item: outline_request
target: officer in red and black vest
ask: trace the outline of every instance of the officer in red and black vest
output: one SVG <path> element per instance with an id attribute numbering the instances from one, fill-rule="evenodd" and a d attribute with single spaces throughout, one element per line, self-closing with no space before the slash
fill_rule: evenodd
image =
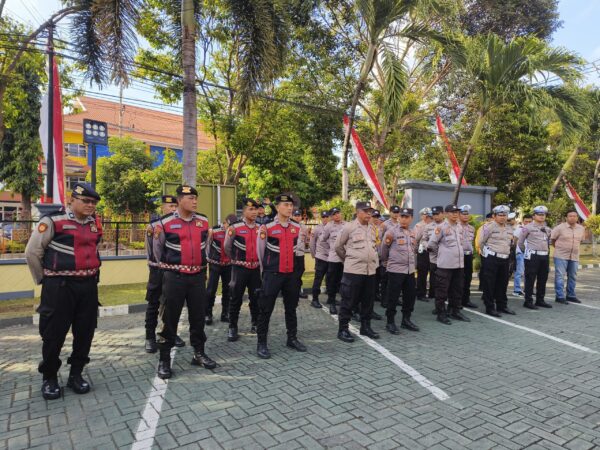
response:
<path id="1" fill-rule="evenodd" d="M 260 227 L 257 249 L 262 271 L 262 288 L 259 300 L 259 310 L 257 332 L 258 341 L 257 346 L 257 355 L 261 358 L 270 358 L 270 352 L 267 345 L 267 340 L 270 318 L 274 308 L 277 296 L 281 292 L 283 297 L 287 335 L 287 346 L 301 352 L 306 352 L 306 347 L 297 339 L 297 320 L 296 311 L 298 304 L 300 287 L 294 269 L 295 253 L 301 231 L 300 225 L 291 220 L 294 205 L 291 196 L 282 194 L 276 197 L 276 204 L 277 214 L 272 222 Z"/>
<path id="2" fill-rule="evenodd" d="M 39 331 L 43 341 L 41 362 L 37 370 L 43 375 L 42 394 L 46 400 L 59 398 L 61 392 L 57 377 L 61 364 L 60 355 L 68 330 L 72 327 L 73 341 L 73 350 L 67 362 L 71 366 L 67 386 L 80 395 L 90 391 L 90 385 L 82 376 L 83 367 L 90 361 L 89 354 L 97 322 L 99 269 L 101 264 L 98 249 L 102 236 L 101 220 L 95 216 L 96 205 L 101 197 L 86 183 L 76 183 L 73 188 L 70 206 L 43 217 L 30 238 L 25 251 L 27 262 L 36 284 L 42 284 L 41 299 L 39 309 Z"/>
<path id="3" fill-rule="evenodd" d="M 209 227 L 207 218 L 196 212 L 198 194 L 196 189 L 184 184 L 176 189 L 178 206 L 176 211 L 163 217 L 155 227 L 153 246 L 154 255 L 163 273 L 163 303 L 160 308 L 158 340 L 160 355 L 157 373 L 159 378 L 166 379 L 172 376 L 170 353 L 175 343 L 177 328 L 183 306 L 187 303 L 190 335 L 190 342 L 194 349 L 192 365 L 201 365 L 208 369 L 216 368 L 216 362 L 206 355 L 205 350 L 206 336 L 204 332 L 205 312 L 207 304 L 206 281 L 206 245 Z"/>
<path id="4" fill-rule="evenodd" d="M 149 270 L 149 276 L 147 285 L 146 296 L 147 306 L 145 318 L 145 328 L 146 332 L 145 349 L 146 353 L 156 353 L 157 350 L 156 333 L 160 303 L 160 299 L 162 292 L 162 272 L 159 268 L 159 263 L 155 258 L 153 252 L 153 246 L 154 226 L 159 222 L 160 218 L 156 218 L 151 221 L 146 230 L 145 245 Z M 177 201 L 174 195 L 164 195 L 162 198 L 162 215 L 166 215 L 175 211 L 177 207 Z M 177 335 L 175 345 L 181 347 L 185 346 L 185 342 Z"/>
<path id="5" fill-rule="evenodd" d="M 245 198 L 242 214 L 242 220 L 230 225 L 227 231 L 224 247 L 225 253 L 230 259 L 232 265 L 230 286 L 231 294 L 229 309 L 229 318 L 228 341 L 233 342 L 239 340 L 238 327 L 238 321 L 243 299 L 244 292 L 248 290 L 249 304 L 251 319 L 251 332 L 256 333 L 256 322 L 258 313 L 257 298 L 261 283 L 259 262 L 256 250 L 256 244 L 258 233 L 258 225 L 256 224 L 257 212 L 259 204 L 254 199 Z"/>
<path id="6" fill-rule="evenodd" d="M 230 290 L 229 286 L 231 279 L 231 266 L 229 257 L 225 253 L 224 246 L 227 230 L 231 223 L 237 222 L 237 218 L 234 214 L 230 214 L 225 220 L 222 225 L 216 225 L 210 230 L 207 243 L 209 267 L 209 275 L 207 288 L 208 298 L 208 303 L 205 323 L 210 326 L 213 322 L 213 316 L 212 311 L 215 303 L 219 280 L 220 278 L 222 284 L 221 307 L 221 322 L 227 323 L 229 319 Z"/>

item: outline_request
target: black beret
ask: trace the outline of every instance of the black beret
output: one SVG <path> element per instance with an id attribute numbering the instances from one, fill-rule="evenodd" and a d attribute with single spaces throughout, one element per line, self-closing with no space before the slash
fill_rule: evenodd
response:
<path id="1" fill-rule="evenodd" d="M 73 185 L 72 196 L 79 197 L 85 196 L 86 197 L 90 197 L 99 200 L 101 199 L 100 195 L 94 190 L 90 184 L 82 182 L 78 182 Z"/>
<path id="2" fill-rule="evenodd" d="M 193 187 L 188 185 L 181 185 L 177 187 L 176 192 L 177 195 L 198 195 L 198 191 Z"/>
<path id="3" fill-rule="evenodd" d="M 248 207 L 252 206 L 256 208 L 257 208 L 261 205 L 255 200 L 250 198 L 244 198 L 243 201 L 243 205 L 244 207 Z"/>
<path id="4" fill-rule="evenodd" d="M 163 195 L 161 198 L 162 204 L 177 204 L 177 200 L 174 196 L 170 195 Z"/>
<path id="5" fill-rule="evenodd" d="M 294 201 L 292 196 L 287 194 L 280 194 L 275 198 L 275 202 L 277 203 L 286 202 L 292 202 Z"/>

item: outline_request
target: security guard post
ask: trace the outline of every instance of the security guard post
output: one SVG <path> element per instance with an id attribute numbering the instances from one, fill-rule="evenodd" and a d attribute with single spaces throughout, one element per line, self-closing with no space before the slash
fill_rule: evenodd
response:
<path id="1" fill-rule="evenodd" d="M 34 282 L 42 285 L 39 313 L 39 332 L 42 338 L 42 360 L 38 367 L 43 379 L 41 391 L 44 399 L 50 400 L 59 398 L 61 390 L 57 378 L 61 364 L 60 355 L 67 333 L 71 327 L 73 336 L 73 350 L 67 362 L 71 366 L 67 386 L 80 395 L 90 391 L 90 385 L 82 376 L 83 367 L 90 361 L 89 354 L 97 322 L 99 269 L 101 264 L 98 249 L 102 234 L 101 222 L 95 215 L 96 204 L 101 198 L 88 183 L 76 183 L 73 188 L 70 206 L 42 218 L 33 233 L 25 249 L 25 254 Z"/>
<path id="2" fill-rule="evenodd" d="M 227 231 L 230 225 L 238 221 L 235 214 L 229 214 L 221 225 L 217 225 L 210 229 L 207 241 L 208 254 L 207 259 L 209 263 L 209 274 L 207 288 L 208 301 L 205 322 L 207 326 L 213 324 L 213 308 L 215 303 L 219 280 L 220 278 L 222 287 L 221 304 L 221 313 L 220 320 L 225 323 L 229 322 L 229 308 L 230 298 L 231 266 L 229 258 L 225 253 L 224 246 Z"/>
<path id="3" fill-rule="evenodd" d="M 552 308 L 552 305 L 546 302 L 544 298 L 549 271 L 549 249 L 551 230 L 546 223 L 546 218 L 548 210 L 546 206 L 536 206 L 534 209 L 533 222 L 525 226 L 521 231 L 518 241 L 518 245 L 520 249 L 524 254 L 525 278 L 525 299 L 524 306 L 529 309 L 538 309 L 538 307 L 548 308 Z M 533 301 L 533 288 L 535 283 L 536 285 L 536 300 L 534 305 Z"/>
<path id="4" fill-rule="evenodd" d="M 483 299 L 486 309 L 486 314 L 495 317 L 501 317 L 500 312 L 513 315 L 516 313 L 508 308 L 507 290 L 509 279 L 509 259 L 510 248 L 513 236 L 513 229 L 507 223 L 507 216 L 510 210 L 507 205 L 499 205 L 493 209 L 492 220 L 483 225 L 481 231 L 478 242 L 482 259 L 481 281 L 483 293 Z"/>
<path id="5" fill-rule="evenodd" d="M 285 314 L 285 321 L 287 332 L 287 346 L 300 352 L 306 352 L 306 347 L 297 339 L 297 320 L 296 309 L 298 305 L 300 288 L 294 268 L 295 260 L 295 251 L 301 231 L 300 225 L 291 220 L 293 208 L 293 200 L 289 195 L 281 194 L 275 198 L 277 214 L 273 221 L 261 226 L 257 246 L 257 250 L 262 272 L 262 290 L 259 299 L 259 309 L 257 331 L 257 355 L 261 358 L 266 359 L 270 358 L 270 352 L 267 345 L 267 339 L 270 319 L 274 308 L 277 295 L 282 292 Z"/>
<path id="6" fill-rule="evenodd" d="M 224 246 L 225 254 L 230 258 L 232 266 L 230 283 L 231 297 L 229 311 L 228 341 L 233 342 L 239 340 L 238 327 L 238 321 L 243 299 L 244 291 L 248 291 L 250 313 L 251 317 L 251 333 L 255 333 L 258 313 L 258 291 L 261 287 L 260 268 L 256 246 L 258 234 L 258 226 L 255 221 L 257 216 L 257 209 L 259 205 L 254 199 L 246 198 L 244 202 L 242 220 L 231 225 L 228 229 Z"/>
<path id="7" fill-rule="evenodd" d="M 462 299 L 462 307 L 477 308 L 477 305 L 470 301 L 472 276 L 473 272 L 473 244 L 475 232 L 475 228 L 469 223 L 471 217 L 470 215 L 471 205 L 462 205 L 460 208 L 460 223 L 462 227 L 462 242 L 464 253 L 464 277 Z"/>
<path id="8" fill-rule="evenodd" d="M 154 226 L 158 223 L 160 218 L 151 221 L 146 230 L 145 246 L 147 255 L 147 260 L 149 268 L 149 276 L 146 291 L 146 297 L 147 305 L 145 317 L 145 328 L 146 332 L 145 349 L 146 353 L 156 353 L 157 350 L 156 333 L 160 303 L 160 298 L 162 294 L 162 272 L 159 268 L 159 263 L 155 258 L 153 252 L 153 248 Z M 175 197 L 171 195 L 165 195 L 161 197 L 162 202 L 161 209 L 162 215 L 170 214 L 177 209 L 177 201 Z M 185 342 L 177 335 L 174 346 L 181 347 L 185 346 Z"/>
<path id="9" fill-rule="evenodd" d="M 342 218 L 340 209 L 334 207 L 330 211 L 330 219 L 328 223 L 324 228 L 319 240 L 325 242 L 329 249 L 328 258 L 328 268 L 326 280 L 326 285 L 328 298 L 327 302 L 331 314 L 337 314 L 336 300 L 336 296 L 339 290 L 344 267 L 344 263 L 339 257 L 335 250 L 335 243 L 337 238 L 345 224 Z"/>
<path id="10" fill-rule="evenodd" d="M 386 330 L 392 334 L 399 334 L 395 321 L 397 303 L 401 291 L 403 296 L 402 307 L 402 316 L 401 327 L 413 331 L 419 331 L 419 327 L 411 321 L 411 315 L 414 309 L 416 292 L 415 267 L 416 259 L 415 255 L 416 243 L 414 230 L 409 229 L 413 216 L 413 210 L 409 208 L 401 208 L 400 213 L 399 226 L 390 228 L 385 234 L 381 246 L 381 259 L 385 261 L 388 278 L 386 297 L 387 307 L 386 311 L 387 321 Z"/>
<path id="11" fill-rule="evenodd" d="M 354 338 L 348 330 L 348 325 L 351 318 L 352 312 L 356 305 L 360 305 L 361 324 L 360 334 L 375 339 L 379 339 L 379 334 L 373 331 L 370 323 L 374 297 L 376 279 L 375 272 L 380 263 L 376 246 L 374 228 L 368 223 L 373 209 L 370 202 L 356 202 L 356 219 L 349 223 L 345 224 L 335 244 L 334 249 L 339 258 L 343 261 L 343 274 L 340 291 L 342 297 L 339 318 L 339 325 L 338 338 L 345 342 L 353 342 Z"/>
<path id="12" fill-rule="evenodd" d="M 429 253 L 426 249 L 426 242 L 422 239 L 424 235 L 424 230 L 427 225 L 433 221 L 431 209 L 427 207 L 420 210 L 421 221 L 416 224 L 414 229 L 417 247 L 417 262 L 416 266 L 417 270 L 417 279 L 416 292 L 417 300 L 427 302 L 427 279 L 429 272 L 430 261 L 429 260 Z"/>
<path id="13" fill-rule="evenodd" d="M 201 365 L 208 369 L 216 368 L 216 362 L 206 355 L 205 350 L 206 336 L 204 330 L 207 301 L 206 284 L 206 244 L 209 227 L 207 218 L 196 212 L 198 191 L 189 185 L 179 185 L 176 190 L 178 206 L 174 212 L 161 218 L 154 228 L 155 232 L 153 246 L 155 256 L 163 273 L 163 303 L 160 309 L 160 330 L 158 334 L 159 360 L 157 376 L 162 379 L 169 379 L 172 375 L 170 352 L 175 344 L 178 324 L 183 306 L 187 305 L 189 322 L 190 342 L 194 349 L 192 365 Z"/>
<path id="14" fill-rule="evenodd" d="M 299 209 L 294 209 L 292 216 L 292 220 L 300 225 L 300 233 L 295 252 L 295 257 L 294 268 L 298 284 L 299 284 L 299 298 L 305 299 L 309 297 L 304 293 L 302 287 L 302 277 L 305 271 L 305 253 L 306 245 L 308 242 L 308 228 L 302 221 L 302 211 Z"/>
<path id="15" fill-rule="evenodd" d="M 436 291 L 435 302 L 438 321 L 444 324 L 451 324 L 445 304 L 447 299 L 450 317 L 460 321 L 471 322 L 468 318 L 461 313 L 462 292 L 464 279 L 464 251 L 462 243 L 463 233 L 462 228 L 458 221 L 460 209 L 455 205 L 448 205 L 444 208 L 447 215 L 446 220 L 437 226 L 428 242 L 428 250 L 436 256 L 437 265 L 435 275 L 435 287 Z"/>
<path id="16" fill-rule="evenodd" d="M 327 273 L 328 265 L 327 261 L 329 252 L 328 241 L 324 241 L 320 239 L 322 233 L 329 220 L 329 211 L 323 211 L 320 213 L 321 223 L 314 228 L 311 235 L 309 246 L 311 255 L 315 260 L 315 268 L 314 279 L 312 289 L 312 297 L 311 306 L 315 308 L 322 308 L 322 305 L 319 300 L 319 295 L 321 291 L 321 286 L 323 279 Z"/>

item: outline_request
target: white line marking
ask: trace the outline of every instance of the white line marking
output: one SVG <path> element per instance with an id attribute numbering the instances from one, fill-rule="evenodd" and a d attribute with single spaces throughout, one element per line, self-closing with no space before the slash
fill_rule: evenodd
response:
<path id="1" fill-rule="evenodd" d="M 582 303 L 573 303 L 569 302 L 569 306 L 570 305 L 580 306 L 592 309 L 600 310 L 600 307 L 590 305 Z"/>
<path id="2" fill-rule="evenodd" d="M 443 390 L 437 387 L 429 380 L 415 369 L 393 354 L 384 347 L 370 338 L 360 335 L 359 330 L 349 323 L 349 330 L 353 332 L 356 336 L 364 341 L 368 345 L 377 351 L 403 371 L 419 384 L 429 391 L 434 396 L 440 401 L 444 401 L 450 398 Z M 338 323 L 338 316 L 329 314 L 327 309 L 323 308 L 324 312 L 329 315 Z"/>
<path id="3" fill-rule="evenodd" d="M 587 347 L 550 335 L 537 330 L 520 325 L 515 324 L 501 319 L 489 316 L 483 313 L 476 311 L 464 309 L 469 312 L 500 323 L 540 336 L 571 347 L 576 349 L 582 351 L 590 353 L 597 354 L 598 352 Z"/>

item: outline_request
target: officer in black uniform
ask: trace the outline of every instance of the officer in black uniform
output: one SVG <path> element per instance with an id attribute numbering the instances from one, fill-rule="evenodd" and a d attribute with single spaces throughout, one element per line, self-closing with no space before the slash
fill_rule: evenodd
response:
<path id="1" fill-rule="evenodd" d="M 60 355 L 68 330 L 72 328 L 73 340 L 73 350 L 67 362 L 71 366 L 67 386 L 80 395 L 89 392 L 91 386 L 82 376 L 83 367 L 90 361 L 89 354 L 97 322 L 98 304 L 98 292 L 97 285 L 99 278 L 100 259 L 98 249 L 102 236 L 101 222 L 95 215 L 96 204 L 101 198 L 88 183 L 76 183 L 73 188 L 70 206 L 43 217 L 34 231 L 26 247 L 25 255 L 35 283 L 42 285 L 39 313 L 39 331 L 43 341 L 41 362 L 37 370 L 43 375 L 42 394 L 46 400 L 58 399 L 61 392 L 57 377 L 61 364 Z"/>

